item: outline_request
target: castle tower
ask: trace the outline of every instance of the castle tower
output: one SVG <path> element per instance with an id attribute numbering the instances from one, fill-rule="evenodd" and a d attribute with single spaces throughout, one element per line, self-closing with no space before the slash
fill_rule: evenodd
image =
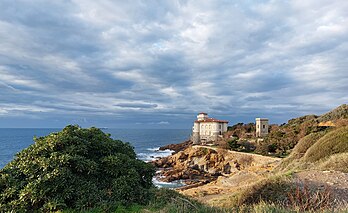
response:
<path id="1" fill-rule="evenodd" d="M 267 118 L 256 118 L 256 137 L 263 137 L 267 135 L 268 134 L 269 124 L 269 119 Z"/>
<path id="2" fill-rule="evenodd" d="M 208 114 L 203 112 L 202 112 L 198 114 L 197 117 L 197 121 L 202 121 L 208 118 Z"/>
<path id="3" fill-rule="evenodd" d="M 191 139 L 194 145 L 196 144 L 200 144 L 200 126 L 199 122 L 194 122 L 194 125 L 192 131 L 192 137 Z"/>

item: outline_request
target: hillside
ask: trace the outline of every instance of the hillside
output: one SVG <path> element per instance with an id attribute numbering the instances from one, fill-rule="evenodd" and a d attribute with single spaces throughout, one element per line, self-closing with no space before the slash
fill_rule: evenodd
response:
<path id="1" fill-rule="evenodd" d="M 314 206 L 326 203 L 322 208 L 337 206 L 346 206 L 348 201 L 348 125 L 347 121 L 348 113 L 348 105 L 342 105 L 337 108 L 320 116 L 313 115 L 309 115 L 289 120 L 289 122 L 272 131 L 269 136 L 265 138 L 264 143 L 268 145 L 275 144 L 278 148 L 287 146 L 290 153 L 288 157 L 284 158 L 269 176 L 262 180 L 257 181 L 245 187 L 240 188 L 238 192 L 231 193 L 228 197 L 224 196 L 216 199 L 215 203 L 224 203 L 230 205 L 237 205 L 257 203 L 263 201 L 275 203 L 280 202 L 290 203 L 297 202 L 297 206 L 303 210 L 312 210 L 316 211 L 320 209 Z"/>
<path id="2" fill-rule="evenodd" d="M 313 212 L 330 210 L 332 212 L 348 208 L 348 114 L 347 105 L 342 105 L 337 108 L 320 116 L 314 115 L 308 115 L 292 119 L 280 126 L 272 125 L 269 135 L 262 140 L 257 141 L 253 134 L 254 124 L 237 124 L 231 127 L 217 147 L 189 147 L 161 162 L 167 168 L 162 175 L 176 179 L 190 178 L 190 174 L 204 174 L 208 181 L 202 181 L 198 184 L 183 188 L 179 192 L 209 205 L 227 208 L 235 208 L 239 206 L 249 206 L 267 204 L 298 212 L 309 211 Z M 255 141 L 256 150 L 247 153 L 242 149 L 246 142 Z M 253 154 L 255 153 L 268 154 L 283 156 L 284 158 L 272 158 Z M 232 148 L 231 144 L 244 152 L 227 151 L 222 148 Z M 228 172 L 225 171 L 229 162 L 230 167 Z M 235 162 L 240 165 L 237 169 Z M 235 143 L 236 140 L 239 144 L 237 147 Z M 253 160 L 246 162 L 248 158 Z"/>
<path id="3" fill-rule="evenodd" d="M 293 150 L 289 157 L 283 160 L 284 161 L 275 169 L 281 171 L 292 169 L 314 169 L 335 170 L 337 171 L 348 172 L 348 126 L 344 126 L 330 131 L 315 133 L 309 135 L 300 140 Z"/>
<path id="4" fill-rule="evenodd" d="M 249 124 L 244 124 L 240 123 L 230 127 L 228 132 L 225 135 L 225 140 L 219 143 L 223 146 L 228 147 L 231 140 L 231 136 L 237 137 L 241 146 L 246 140 L 251 141 L 255 141 L 253 145 L 257 148 L 253 152 L 264 155 L 270 155 L 282 157 L 288 156 L 297 143 L 303 138 L 314 133 L 331 131 L 333 129 L 348 125 L 348 105 L 344 104 L 322 115 L 307 115 L 292 119 L 281 125 L 270 125 L 269 133 L 263 140 L 256 143 L 257 139 L 255 137 L 255 125 L 251 123 Z"/>
<path id="5" fill-rule="evenodd" d="M 344 104 L 331 111 L 322 115 L 316 119 L 320 122 L 327 122 L 329 121 L 336 122 L 343 119 L 348 119 L 348 105 L 346 104 Z"/>

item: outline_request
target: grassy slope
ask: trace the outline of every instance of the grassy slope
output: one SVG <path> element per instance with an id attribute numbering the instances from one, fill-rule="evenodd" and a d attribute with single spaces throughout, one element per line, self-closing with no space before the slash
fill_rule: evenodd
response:
<path id="1" fill-rule="evenodd" d="M 290 170 L 299 169 L 301 166 L 300 160 L 305 154 L 307 150 L 323 136 L 328 132 L 324 131 L 322 132 L 312 133 L 302 138 L 294 148 L 289 156 L 283 160 L 279 166 L 274 170 L 277 171 L 286 171 Z"/>
<path id="2" fill-rule="evenodd" d="M 290 156 L 283 160 L 283 161 L 276 169 L 276 171 L 286 171 L 292 169 L 305 169 L 310 168 L 314 169 L 335 170 L 344 172 L 348 172 L 348 126 L 335 129 L 327 133 L 323 132 L 313 133 L 301 139 L 295 147 L 292 152 Z"/>
<path id="3" fill-rule="evenodd" d="M 332 131 L 327 134 L 321 138 L 308 149 L 304 157 L 304 161 L 313 162 L 315 162 L 324 159 L 334 154 L 348 152 L 348 126 L 346 127 L 342 127 Z"/>

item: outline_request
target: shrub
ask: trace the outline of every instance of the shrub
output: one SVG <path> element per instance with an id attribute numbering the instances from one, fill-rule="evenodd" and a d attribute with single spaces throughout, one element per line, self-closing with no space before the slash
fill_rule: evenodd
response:
<path id="1" fill-rule="evenodd" d="M 348 105 L 346 104 L 342 104 L 342 105 L 336 108 L 331 111 L 320 116 L 318 119 L 321 122 L 330 121 L 339 119 L 343 119 L 348 118 Z"/>
<path id="2" fill-rule="evenodd" d="M 236 137 L 233 138 L 228 141 L 229 148 L 232 150 L 236 150 L 234 151 L 238 150 L 241 145 L 239 144 L 238 143 L 238 138 Z"/>
<path id="3" fill-rule="evenodd" d="M 335 205 L 335 201 L 333 197 L 331 187 L 330 189 L 327 185 L 324 190 L 316 189 L 318 190 L 311 190 L 307 183 L 301 183 L 297 185 L 295 189 L 291 190 L 288 194 L 288 198 L 287 207 L 291 209 L 296 209 L 301 212 L 310 211 L 310 212 L 315 211 L 321 210 L 332 209 Z"/>
<path id="4" fill-rule="evenodd" d="M 124 205 L 135 203 L 144 204 L 150 199 L 150 190 L 153 186 L 152 179 L 155 169 L 150 165 L 136 159 L 136 155 L 131 145 L 118 140 L 114 140 L 107 134 L 96 128 L 83 129 L 77 126 L 67 126 L 60 132 L 51 134 L 45 137 L 34 138 L 35 143 L 17 154 L 15 159 L 3 168 L 0 172 L 0 210 L 20 212 L 29 211 L 54 211 L 68 208 L 75 209 L 86 209 L 110 203 L 118 203 Z"/>

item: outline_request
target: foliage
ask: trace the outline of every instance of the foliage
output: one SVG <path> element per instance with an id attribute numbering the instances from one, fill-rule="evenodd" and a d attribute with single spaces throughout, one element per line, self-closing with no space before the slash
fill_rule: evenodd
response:
<path id="1" fill-rule="evenodd" d="M 256 152 L 260 154 L 266 155 L 269 153 L 275 154 L 277 156 L 282 157 L 287 156 L 290 152 L 301 139 L 313 133 L 322 132 L 326 132 L 331 127 L 322 126 L 318 126 L 317 116 L 311 115 L 309 116 L 305 116 L 298 118 L 290 120 L 287 124 L 278 127 L 274 126 L 273 127 L 270 132 L 258 146 Z"/>
<path id="2" fill-rule="evenodd" d="M 321 115 L 318 119 L 319 122 L 323 122 L 335 120 L 342 119 L 347 119 L 348 117 L 348 105 L 346 104 L 344 104 L 325 114 Z"/>
<path id="3" fill-rule="evenodd" d="M 236 137 L 234 137 L 228 141 L 228 145 L 231 150 L 235 150 L 239 149 L 240 145 L 239 143 L 238 145 L 238 138 Z"/>
<path id="4" fill-rule="evenodd" d="M 232 137 L 231 139 L 227 141 L 228 147 L 228 149 L 235 151 L 246 152 L 251 152 L 255 150 L 255 146 L 247 140 L 241 140 L 237 138 L 239 137 Z"/>
<path id="5" fill-rule="evenodd" d="M 258 154 L 282 157 L 288 156 L 297 143 L 304 137 L 313 133 L 321 132 L 325 133 L 330 130 L 348 125 L 348 105 L 344 104 L 329 112 L 320 116 L 314 115 L 307 115 L 292 119 L 285 123 L 279 126 L 274 124 L 269 126 L 269 134 L 264 137 L 262 141 L 257 141 L 256 150 L 250 149 Z M 255 124 L 253 123 L 246 124 L 240 123 L 235 124 L 235 125 L 228 127 L 228 132 L 224 134 L 225 138 L 229 138 L 232 136 L 242 139 L 248 139 L 255 137 Z M 231 141 L 225 140 L 226 147 L 236 151 L 246 151 L 248 147 L 242 147 L 242 144 L 235 141 Z"/>
<path id="6" fill-rule="evenodd" d="M 240 138 L 249 138 L 255 136 L 255 134 L 256 128 L 254 123 L 242 124 L 244 123 L 238 123 L 236 124 L 228 127 L 228 132 L 227 136 L 234 136 Z"/>
<path id="7" fill-rule="evenodd" d="M 13 211 L 17 212 L 32 211 L 54 211 L 68 208 L 75 209 L 87 209 L 97 206 L 107 206 L 114 203 L 125 205 L 134 203 L 145 204 L 151 196 L 152 180 L 154 173 L 154 168 L 148 164 L 136 159 L 136 155 L 131 145 L 118 140 L 114 140 L 107 134 L 96 128 L 83 129 L 77 126 L 67 126 L 60 132 L 51 134 L 45 137 L 34 138 L 35 143 L 17 154 L 15 159 L 3 168 L 0 172 L 0 211 Z"/>

